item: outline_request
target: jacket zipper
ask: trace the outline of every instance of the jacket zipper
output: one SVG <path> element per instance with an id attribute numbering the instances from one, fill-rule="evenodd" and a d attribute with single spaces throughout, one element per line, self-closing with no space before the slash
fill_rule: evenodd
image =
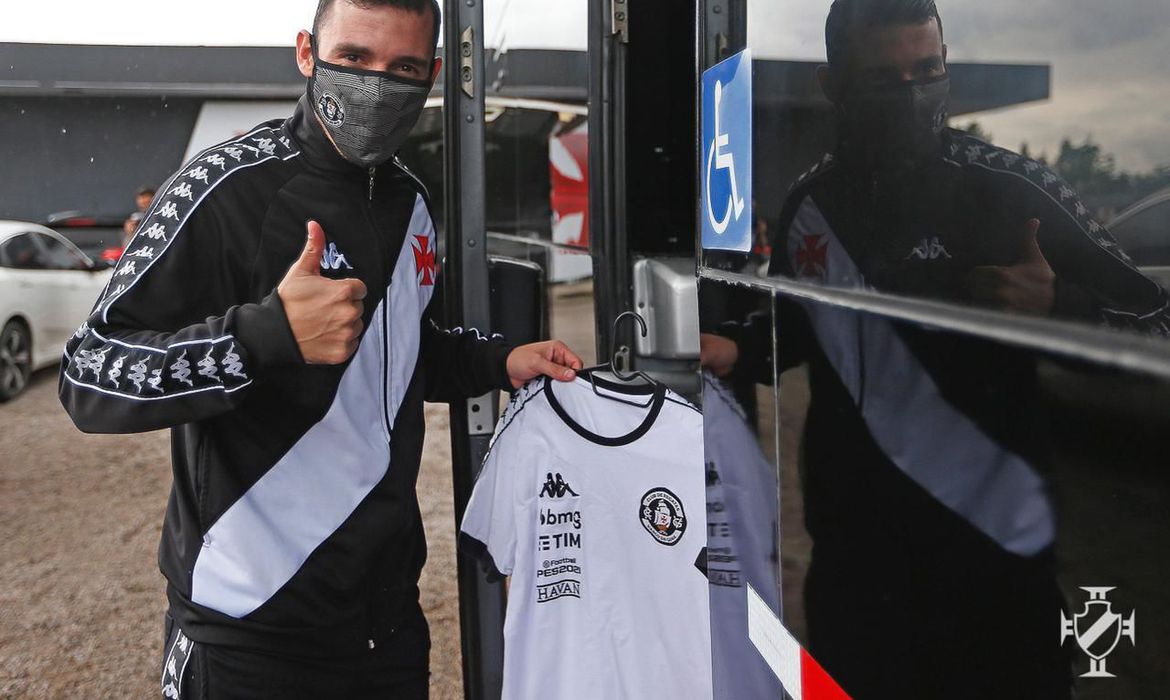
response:
<path id="1" fill-rule="evenodd" d="M 391 370 L 390 343 L 390 329 L 388 309 L 390 284 L 387 284 L 383 307 L 382 319 L 383 323 L 383 336 L 382 340 L 383 360 L 382 382 L 383 416 L 387 434 L 392 436 L 392 426 L 390 422 L 389 407 L 388 384 Z M 371 167 L 368 172 L 368 198 L 365 208 L 367 221 L 378 248 L 381 267 L 384 273 L 388 264 L 387 252 L 376 222 L 372 206 L 374 199 L 376 180 L 376 167 Z M 377 318 L 372 318 L 370 322 L 376 322 Z M 388 275 L 383 274 L 383 280 Z"/>
<path id="2" fill-rule="evenodd" d="M 390 422 L 388 388 L 391 370 L 389 308 L 389 292 L 390 284 L 387 284 L 382 304 L 382 320 L 383 324 L 382 343 L 382 385 L 383 417 L 387 436 L 392 436 L 392 426 Z M 368 189 L 365 213 L 371 233 L 375 238 L 380 260 L 380 267 L 384 274 L 389 264 L 387 254 L 373 210 L 376 180 L 376 167 L 370 167 L 368 173 Z M 369 606 L 371 625 L 367 642 L 369 652 L 376 649 L 376 610 L 380 607 L 371 599 Z M 391 637 L 395 630 L 391 627 L 390 633 Z M 376 323 L 377 319 L 372 317 L 371 322 Z"/>

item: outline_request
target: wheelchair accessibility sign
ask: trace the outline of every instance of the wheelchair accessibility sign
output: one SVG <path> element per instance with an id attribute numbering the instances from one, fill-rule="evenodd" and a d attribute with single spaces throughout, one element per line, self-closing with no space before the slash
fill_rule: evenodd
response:
<path id="1" fill-rule="evenodd" d="M 749 252 L 752 244 L 751 184 L 752 180 L 752 66 L 750 50 L 745 50 L 705 71 L 702 80 L 701 117 L 702 159 L 700 170 L 702 181 L 700 189 L 703 248 Z"/>

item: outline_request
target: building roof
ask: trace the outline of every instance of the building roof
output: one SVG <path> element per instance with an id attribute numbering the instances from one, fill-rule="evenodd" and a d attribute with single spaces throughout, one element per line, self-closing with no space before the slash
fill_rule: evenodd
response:
<path id="1" fill-rule="evenodd" d="M 296 68 L 291 47 L 106 46 L 0 43 L 0 96 L 163 96 L 226 99 L 294 99 L 303 93 L 305 81 Z M 489 95 L 584 104 L 587 100 L 588 66 L 584 51 L 517 49 L 488 56 L 487 91 Z M 1051 71 L 1048 65 L 1023 65 L 952 63 L 952 114 L 962 114 L 1046 99 L 1050 96 Z M 815 81 L 815 62 L 756 60 L 756 97 L 761 103 L 817 109 L 828 106 Z M 442 94 L 442 76 L 435 92 Z"/>

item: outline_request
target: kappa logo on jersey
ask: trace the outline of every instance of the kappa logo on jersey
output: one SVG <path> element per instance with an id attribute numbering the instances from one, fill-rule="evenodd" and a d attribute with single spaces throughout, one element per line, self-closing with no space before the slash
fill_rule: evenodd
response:
<path id="1" fill-rule="evenodd" d="M 929 261 L 940 259 L 952 259 L 952 257 L 941 242 L 940 237 L 936 236 L 931 238 L 923 238 L 921 242 L 911 250 L 905 259 L 908 260 L 914 259 L 918 260 Z"/>
<path id="2" fill-rule="evenodd" d="M 431 244 L 431 239 L 424 235 L 415 235 L 412 243 L 416 269 L 420 286 L 434 286 L 436 271 L 436 265 L 435 252 Z"/>
<path id="3" fill-rule="evenodd" d="M 537 603 L 549 602 L 562 597 L 567 597 L 580 598 L 580 581 L 573 579 L 566 579 L 559 581 L 537 586 Z"/>
<path id="4" fill-rule="evenodd" d="M 352 270 L 353 268 L 349 263 L 345 255 L 339 251 L 335 242 L 330 242 L 323 253 L 321 261 L 321 268 L 324 270 L 339 270 L 343 266 L 347 269 Z"/>
<path id="5" fill-rule="evenodd" d="M 546 474 L 546 480 L 538 497 L 558 498 L 562 498 L 568 495 L 575 497 L 579 496 L 562 477 L 561 473 L 556 473 L 554 479 L 554 474 L 550 472 Z"/>
<path id="6" fill-rule="evenodd" d="M 687 523 L 682 503 L 674 493 L 663 487 L 657 487 L 647 492 L 642 498 L 639 515 L 643 526 L 652 537 L 661 544 L 672 546 L 678 543 L 685 532 Z"/>

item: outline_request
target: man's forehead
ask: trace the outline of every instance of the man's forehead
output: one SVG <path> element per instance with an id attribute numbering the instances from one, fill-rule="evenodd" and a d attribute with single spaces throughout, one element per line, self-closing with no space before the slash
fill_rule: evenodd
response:
<path id="1" fill-rule="evenodd" d="M 925 58 L 941 57 L 943 48 L 942 34 L 938 23 L 933 17 L 920 24 L 901 24 L 856 28 L 851 39 L 851 62 L 854 67 L 864 70 L 889 66 L 901 67 L 912 65 Z"/>

